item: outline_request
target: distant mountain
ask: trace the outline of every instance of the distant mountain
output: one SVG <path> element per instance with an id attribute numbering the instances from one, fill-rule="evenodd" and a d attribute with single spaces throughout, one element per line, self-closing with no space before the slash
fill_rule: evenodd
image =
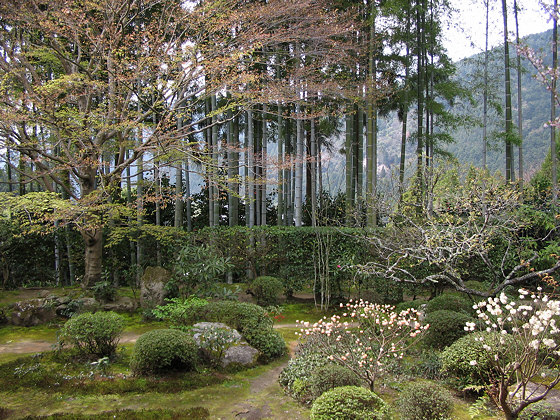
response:
<path id="1" fill-rule="evenodd" d="M 455 78 L 471 92 L 474 105 L 465 100 L 454 106 L 453 112 L 469 117 L 470 121 L 452 133 L 454 143 L 442 146 L 461 162 L 478 166 L 482 166 L 482 95 L 484 52 L 457 62 Z M 540 82 L 535 79 L 536 71 L 528 61 L 522 59 L 523 141 L 524 171 L 527 179 L 541 166 L 549 150 L 550 140 L 550 130 L 544 127 L 550 116 L 550 94 Z M 505 168 L 505 155 L 503 141 L 499 134 L 504 131 L 504 88 L 503 47 L 496 47 L 490 53 L 489 73 L 491 102 L 502 108 L 499 114 L 495 108 L 490 107 L 488 126 L 489 144 L 487 163 L 491 172 L 499 171 L 503 173 Z M 382 176 L 398 169 L 400 157 L 401 124 L 394 112 L 387 117 L 379 119 L 378 150 L 378 173 Z M 334 152 L 324 166 L 325 175 L 328 171 L 326 183 L 331 191 L 344 189 L 344 156 Z M 552 30 L 524 38 L 523 43 L 527 44 L 537 51 L 551 51 Z M 517 128 L 517 78 L 515 46 L 511 46 L 510 53 L 512 66 L 511 73 L 511 83 L 514 124 Z M 408 143 L 407 148 L 408 167 L 414 167 L 416 145 Z M 415 130 L 415 116 L 413 111 L 409 118 L 409 134 Z M 335 142 L 338 149 L 343 149 L 343 133 Z M 518 172 L 518 148 L 515 147 L 515 167 Z M 551 63 L 551 52 L 545 56 L 545 63 Z"/>
<path id="2" fill-rule="evenodd" d="M 527 60 L 522 59 L 522 72 L 521 76 L 522 94 L 523 141 L 524 170 L 527 177 L 540 167 L 549 150 L 550 140 L 550 129 L 545 128 L 545 124 L 550 118 L 550 93 L 535 77 L 536 71 Z M 481 88 L 484 54 L 481 53 L 460 61 L 457 66 L 456 78 L 465 86 L 470 88 L 476 103 L 474 106 L 465 104 L 462 111 L 474 118 L 477 123 L 482 124 L 482 92 Z M 481 166 L 482 161 L 482 126 L 471 125 L 457 130 L 453 135 L 455 142 L 446 148 L 461 161 Z M 504 130 L 503 112 L 498 115 L 495 111 L 491 113 L 488 129 L 491 150 L 488 155 L 489 170 L 505 172 L 505 153 L 502 139 L 495 135 Z M 504 86 L 503 47 L 493 49 L 491 53 L 490 75 L 494 100 L 504 108 Z M 543 54 L 545 63 L 551 64 L 551 50 L 552 30 L 528 36 L 521 41 Z M 514 46 L 509 50 L 512 64 L 511 77 L 511 85 L 514 123 L 517 131 L 518 116 L 516 55 Z M 516 146 L 515 151 L 516 173 L 518 170 L 518 151 Z"/>

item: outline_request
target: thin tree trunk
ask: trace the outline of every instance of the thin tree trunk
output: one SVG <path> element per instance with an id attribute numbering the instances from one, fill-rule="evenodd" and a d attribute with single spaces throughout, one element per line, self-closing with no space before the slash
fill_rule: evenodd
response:
<path id="1" fill-rule="evenodd" d="M 550 141 L 551 159 L 551 172 L 552 194 L 552 203 L 554 208 L 556 208 L 558 199 L 557 155 L 556 146 L 556 134 L 555 125 L 551 123 L 551 137 Z M 553 27 L 553 38 L 552 42 L 553 46 L 553 61 L 552 66 L 555 72 L 557 71 L 558 63 L 558 49 L 557 10 L 557 0 L 554 0 Z M 556 78 L 552 77 L 551 102 L 551 122 L 556 121 L 556 89 L 557 85 Z"/>
<path id="2" fill-rule="evenodd" d="M 409 106 L 409 93 L 407 85 L 409 81 L 410 73 L 409 67 L 410 65 L 409 59 L 410 51 L 410 38 L 411 16 L 410 3 L 407 3 L 407 12 L 406 35 L 406 46 L 405 69 L 405 78 L 404 95 L 402 107 L 402 118 L 401 143 L 399 173 L 399 203 L 401 203 L 404 190 L 404 181 L 406 152 L 408 112 Z"/>
<path id="3" fill-rule="evenodd" d="M 267 144 L 268 140 L 267 119 L 267 115 L 268 109 L 266 104 L 263 104 L 262 119 L 262 168 L 261 201 L 261 225 L 267 225 L 267 199 L 266 201 L 267 193 L 267 165 L 268 153 Z"/>
<path id="4" fill-rule="evenodd" d="M 218 226 L 219 224 L 220 213 L 219 194 L 219 190 L 217 176 L 218 178 L 219 158 L 218 130 L 217 103 L 217 98 L 215 94 L 211 98 L 212 125 L 211 134 L 212 140 L 211 151 L 212 179 L 211 184 L 212 200 L 213 204 L 212 211 L 212 222 L 211 226 Z"/>
<path id="5" fill-rule="evenodd" d="M 247 226 L 251 228 L 255 225 L 255 212 L 254 181 L 254 129 L 253 112 L 250 108 L 247 112 L 247 180 L 246 203 L 246 207 L 248 208 L 247 221 Z"/>
<path id="6" fill-rule="evenodd" d="M 311 195 L 310 193 L 311 201 L 311 216 L 312 226 L 315 227 L 317 226 L 317 188 L 316 181 L 317 173 L 316 169 L 317 155 L 316 134 L 315 125 L 315 119 L 311 117 L 310 126 L 310 130 L 311 142 L 310 146 L 311 162 L 310 160 L 311 168 Z"/>
<path id="7" fill-rule="evenodd" d="M 483 144 L 482 157 L 483 169 L 486 170 L 487 168 L 487 146 L 488 142 L 487 137 L 487 132 L 488 100 L 488 75 L 489 53 L 488 47 L 489 29 L 489 0 L 485 0 L 486 12 L 485 44 L 484 67 L 484 79 L 483 102 Z"/>
<path id="8" fill-rule="evenodd" d="M 354 118 L 351 113 L 347 113 L 345 120 L 346 120 L 345 134 L 346 134 L 345 148 L 346 158 L 345 170 L 346 178 L 345 213 L 345 222 L 346 226 L 351 226 L 353 217 L 353 195 L 352 180 L 354 171 L 353 170 L 353 161 L 354 163 L 353 154 L 353 132 Z"/>
<path id="9" fill-rule="evenodd" d="M 377 187 L 377 108 L 374 93 L 377 79 L 376 74 L 375 33 L 376 29 L 375 25 L 376 15 L 375 1 L 370 0 L 371 5 L 370 10 L 370 26 L 368 56 L 368 82 L 366 91 L 367 105 L 367 145 L 366 149 L 367 161 L 366 198 L 366 227 L 371 228 L 376 226 L 377 214 L 375 204 L 375 199 Z"/>
<path id="10" fill-rule="evenodd" d="M 512 122 L 512 111 L 511 88 L 510 68 L 509 57 L 509 49 L 507 23 L 507 5 L 506 0 L 502 0 L 502 7 L 504 31 L 504 60 L 505 82 L 505 134 L 506 156 L 506 182 L 514 182 L 515 178 L 513 170 L 513 145 L 511 139 L 513 129 Z"/>
<path id="11" fill-rule="evenodd" d="M 175 175 L 175 194 L 174 223 L 174 228 L 181 228 L 183 224 L 183 180 L 182 161 L 183 160 L 179 159 L 178 163 L 175 167 L 176 172 Z M 180 133 L 182 130 L 183 122 L 182 118 L 177 119 L 177 128 Z"/>
<path id="12" fill-rule="evenodd" d="M 191 233 L 193 229 L 192 222 L 192 208 L 191 197 L 190 180 L 190 176 L 189 159 L 187 156 L 184 162 L 185 185 L 186 211 L 187 231 Z"/>
<path id="13" fill-rule="evenodd" d="M 518 119 L 518 131 L 519 139 L 518 137 L 519 144 L 518 148 L 519 176 L 519 185 L 520 191 L 523 191 L 524 176 L 523 159 L 523 125 L 522 92 L 521 75 L 522 71 L 521 62 L 521 57 L 519 51 L 517 51 L 517 85 Z M 516 31 L 516 43 L 519 48 L 520 45 L 518 15 L 518 7 L 517 0 L 514 0 L 514 11 Z"/>
<path id="14" fill-rule="evenodd" d="M 277 154 L 278 176 L 278 198 L 277 225 L 280 226 L 284 225 L 285 215 L 284 184 L 284 167 L 283 151 L 285 131 L 283 127 L 282 108 L 280 102 L 278 102 L 277 127 L 278 127 L 278 147 Z"/>
<path id="15" fill-rule="evenodd" d="M 417 211 L 421 211 L 422 207 L 424 192 L 423 159 L 423 142 L 424 136 L 423 132 L 424 100 L 424 56 L 422 47 L 423 43 L 422 35 L 424 26 L 422 17 L 425 12 L 421 4 L 421 0 L 417 0 L 417 52 L 418 56 L 417 65 L 417 121 L 417 147 L 416 151 L 417 159 L 417 199 L 416 203 L 417 207 Z"/>
<path id="16" fill-rule="evenodd" d="M 296 141 L 295 172 L 295 193 L 294 206 L 295 226 L 298 227 L 302 226 L 302 215 L 303 193 L 302 186 L 303 188 L 303 169 L 304 165 L 303 152 L 303 132 L 301 116 L 301 109 L 299 104 L 296 104 Z"/>

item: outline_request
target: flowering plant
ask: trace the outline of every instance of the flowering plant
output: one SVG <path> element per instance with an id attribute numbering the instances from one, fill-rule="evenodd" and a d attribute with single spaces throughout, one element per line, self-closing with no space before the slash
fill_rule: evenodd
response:
<path id="1" fill-rule="evenodd" d="M 560 330 L 557 324 L 557 318 L 560 314 L 560 301 L 550 299 L 539 286 L 536 294 L 519 288 L 519 302 L 512 301 L 503 293 L 498 297 L 479 302 L 473 306 L 486 330 L 498 332 L 502 338 L 499 343 L 484 342 L 483 335 L 477 339 L 482 342 L 491 366 L 489 394 L 502 409 L 507 419 L 516 419 L 521 411 L 529 405 L 543 399 L 554 386 L 560 382 L 560 373 L 556 369 L 554 376 L 546 381 L 546 374 L 538 387 L 530 383 L 539 374 L 556 363 L 560 356 Z M 468 322 L 464 329 L 472 332 L 476 327 L 475 323 Z M 477 361 L 473 360 L 469 363 L 474 366 Z M 512 340 L 506 340 L 506 336 L 512 336 Z"/>
<path id="2" fill-rule="evenodd" d="M 346 367 L 352 371 L 360 378 L 368 383 L 373 392 L 377 378 L 386 371 L 388 366 L 391 361 L 402 359 L 405 351 L 417 341 L 429 326 L 421 324 L 418 320 L 418 312 L 412 308 L 395 314 L 393 306 L 373 304 L 363 300 L 351 301 L 345 305 L 340 305 L 347 310 L 342 316 L 334 315 L 330 318 L 324 318 L 313 324 L 302 321 L 295 321 L 302 326 L 299 334 L 303 338 L 311 336 L 317 338 L 316 350 L 331 361 Z"/>

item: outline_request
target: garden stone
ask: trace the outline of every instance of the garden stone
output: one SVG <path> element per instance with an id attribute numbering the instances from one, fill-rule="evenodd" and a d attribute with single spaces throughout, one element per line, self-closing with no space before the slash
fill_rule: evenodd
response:
<path id="1" fill-rule="evenodd" d="M 259 351 L 247 344 L 243 344 L 239 345 L 235 345 L 227 349 L 221 361 L 222 366 L 226 367 L 231 364 L 244 366 L 248 367 L 254 365 L 257 361 L 259 355 Z"/>
<path id="2" fill-rule="evenodd" d="M 221 323 L 213 322 L 199 322 L 201 323 L 194 324 L 192 328 L 193 337 L 196 343 L 200 348 L 201 344 L 201 335 L 205 330 L 212 329 L 220 329 L 228 331 L 231 335 L 232 340 L 231 345 L 240 344 L 245 343 L 240 333 L 236 330 L 231 328 L 225 324 Z"/>
<path id="3" fill-rule="evenodd" d="M 14 303 L 12 307 L 13 309 L 11 316 L 11 324 L 18 326 L 34 326 L 47 323 L 55 319 L 56 315 L 55 307 L 49 303 L 49 301 L 45 299 L 34 299 L 30 300 L 22 301 Z"/>
<path id="4" fill-rule="evenodd" d="M 166 293 L 165 286 L 172 276 L 169 271 L 161 267 L 147 267 L 141 279 L 140 292 L 140 303 L 142 308 L 151 309 L 162 304 L 163 306 Z"/>
<path id="5" fill-rule="evenodd" d="M 95 312 L 98 308 L 99 310 L 99 302 L 97 301 L 93 298 L 82 298 L 78 299 L 80 303 L 80 312 Z"/>
<path id="6" fill-rule="evenodd" d="M 128 297 L 121 297 L 115 302 L 107 303 L 102 306 L 103 310 L 107 311 L 122 312 L 133 312 L 136 308 L 136 302 L 132 298 Z"/>

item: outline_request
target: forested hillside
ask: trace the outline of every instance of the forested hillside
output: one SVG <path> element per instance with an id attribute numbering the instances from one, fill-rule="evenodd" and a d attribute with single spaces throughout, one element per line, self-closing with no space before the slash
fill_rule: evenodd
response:
<path id="1" fill-rule="evenodd" d="M 443 146 L 459 163 L 482 167 L 482 99 L 484 52 L 455 63 L 456 71 L 454 78 L 460 84 L 472 95 L 470 100 L 464 99 L 455 104 L 451 111 L 465 122 L 451 132 L 454 142 Z M 523 137 L 524 178 L 528 179 L 542 164 L 550 148 L 550 131 L 544 126 L 550 118 L 550 94 L 541 82 L 536 79 L 536 72 L 533 66 L 523 57 L 522 64 Z M 504 93 L 503 48 L 495 48 L 490 52 L 489 73 L 490 98 L 488 128 L 489 144 L 487 165 L 491 172 L 499 171 L 504 174 L 505 161 L 503 135 L 504 127 L 503 113 Z M 381 178 L 393 176 L 398 169 L 400 156 L 401 124 L 395 111 L 378 120 L 379 134 L 378 171 Z M 331 191 L 344 190 L 344 156 L 338 153 L 343 147 L 342 135 L 334 142 L 336 146 L 323 170 L 328 178 Z M 551 59 L 551 44 L 552 30 L 532 35 L 522 39 L 524 43 L 543 54 L 545 64 L 550 65 Z M 516 69 L 512 70 L 512 85 L 513 119 L 517 122 L 517 78 Z M 408 169 L 413 171 L 415 145 L 409 140 L 407 153 Z M 516 174 L 518 170 L 518 151 L 516 145 L 515 156 Z M 414 127 L 408 130 L 409 139 L 413 138 Z M 410 128 L 416 123 L 412 120 Z M 512 67 L 515 61 L 512 57 Z"/>

